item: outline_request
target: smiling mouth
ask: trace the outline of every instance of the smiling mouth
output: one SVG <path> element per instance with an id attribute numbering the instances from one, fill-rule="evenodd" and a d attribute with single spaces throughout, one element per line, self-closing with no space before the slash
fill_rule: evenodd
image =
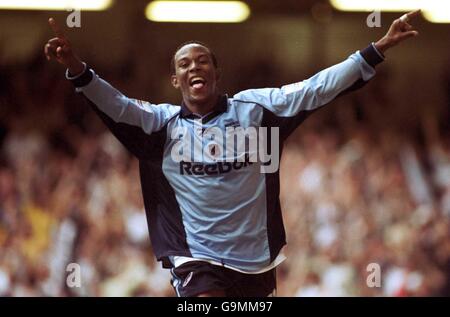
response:
<path id="1" fill-rule="evenodd" d="M 193 87 L 195 89 L 200 89 L 204 87 L 206 83 L 205 79 L 201 77 L 193 77 L 190 81 L 189 83 L 191 87 Z"/>

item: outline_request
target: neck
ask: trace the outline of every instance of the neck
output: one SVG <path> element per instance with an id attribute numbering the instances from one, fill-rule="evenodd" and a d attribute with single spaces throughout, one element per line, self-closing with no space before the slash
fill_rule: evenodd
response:
<path id="1" fill-rule="evenodd" d="M 218 101 L 219 95 L 215 95 L 208 100 L 204 102 L 198 102 L 200 103 L 190 101 L 185 99 L 184 102 L 185 105 L 191 112 L 202 116 L 212 111 L 215 107 Z"/>

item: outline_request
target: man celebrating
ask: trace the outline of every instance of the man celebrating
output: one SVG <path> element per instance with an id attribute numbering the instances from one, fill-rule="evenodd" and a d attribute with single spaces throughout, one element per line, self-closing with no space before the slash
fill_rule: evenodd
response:
<path id="1" fill-rule="evenodd" d="M 157 105 L 129 98 L 102 79 L 75 55 L 71 45 L 54 19 L 48 21 L 56 36 L 45 45 L 45 53 L 48 59 L 54 59 L 67 68 L 66 77 L 73 82 L 77 92 L 81 93 L 112 132 L 131 153 L 139 159 L 141 183 L 150 236 L 155 255 L 165 268 L 171 268 L 173 286 L 178 296 L 269 296 L 276 288 L 275 267 L 285 259 L 281 251 L 286 242 L 279 198 L 279 168 L 263 172 L 268 160 L 254 160 L 252 149 L 233 146 L 224 148 L 225 140 L 237 138 L 245 131 L 244 145 L 253 140 L 251 129 L 265 132 L 265 137 L 256 137 L 263 148 L 269 144 L 272 160 L 278 160 L 281 153 L 283 142 L 308 115 L 343 93 L 362 86 L 375 75 L 375 66 L 383 61 L 385 51 L 406 39 L 418 34 L 408 22 L 420 13 L 415 10 L 394 21 L 386 35 L 378 41 L 351 55 L 344 61 L 320 72 L 307 80 L 277 88 L 251 89 L 238 93 L 231 98 L 220 94 L 217 87 L 218 74 L 216 57 L 208 47 L 198 42 L 183 44 L 175 53 L 172 60 L 173 74 L 171 79 L 173 86 L 181 91 L 183 100 L 181 105 L 163 104 Z"/>

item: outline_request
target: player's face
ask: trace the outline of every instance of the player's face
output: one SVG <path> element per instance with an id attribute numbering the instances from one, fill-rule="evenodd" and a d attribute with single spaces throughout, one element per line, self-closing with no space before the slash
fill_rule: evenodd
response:
<path id="1" fill-rule="evenodd" d="M 172 83 L 174 87 L 181 90 L 184 100 L 198 105 L 207 104 L 214 101 L 217 94 L 216 89 L 217 75 L 217 71 L 215 67 L 209 50 L 204 46 L 197 44 L 188 44 L 180 49 L 175 56 L 175 75 L 172 76 Z"/>

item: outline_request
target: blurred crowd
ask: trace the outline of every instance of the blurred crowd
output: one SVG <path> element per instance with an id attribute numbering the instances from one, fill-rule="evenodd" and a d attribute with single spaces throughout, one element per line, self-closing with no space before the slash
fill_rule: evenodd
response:
<path id="1" fill-rule="evenodd" d="M 390 107 L 389 100 L 367 98 L 373 88 L 369 87 L 352 97 L 343 97 L 333 105 L 334 110 L 342 107 L 344 114 L 333 112 L 331 121 L 322 113 L 315 114 L 290 139 L 284 151 L 281 170 L 282 206 L 288 238 L 287 259 L 278 269 L 278 296 L 411 296 L 450 295 L 450 134 L 439 128 L 439 121 L 429 120 L 419 128 L 420 142 L 412 131 L 405 132 L 397 127 L 381 129 L 366 110 L 376 111 L 377 107 Z M 61 69 L 45 65 L 40 56 L 27 65 L 0 66 L 0 296 L 175 296 L 170 284 L 170 274 L 155 261 L 149 239 L 140 186 L 137 163 L 113 137 L 63 77 Z M 68 287 L 66 281 L 71 273 L 67 265 L 71 263 L 78 263 L 81 270 L 81 287 Z M 105 79 L 120 84 L 120 78 L 112 72 L 103 72 Z"/>
<path id="2" fill-rule="evenodd" d="M 425 153 L 430 164 L 430 170 L 425 169 L 412 140 L 400 138 L 396 135 L 383 134 L 376 138 L 364 128 L 354 132 L 353 137 L 339 142 L 336 131 L 306 132 L 297 147 L 291 147 L 287 153 L 284 168 L 289 171 L 284 173 L 282 180 L 284 186 L 290 190 L 283 191 L 282 202 L 288 235 L 288 259 L 281 271 L 283 293 L 301 296 L 449 296 L 450 246 L 450 143 L 440 142 L 434 143 Z"/>

